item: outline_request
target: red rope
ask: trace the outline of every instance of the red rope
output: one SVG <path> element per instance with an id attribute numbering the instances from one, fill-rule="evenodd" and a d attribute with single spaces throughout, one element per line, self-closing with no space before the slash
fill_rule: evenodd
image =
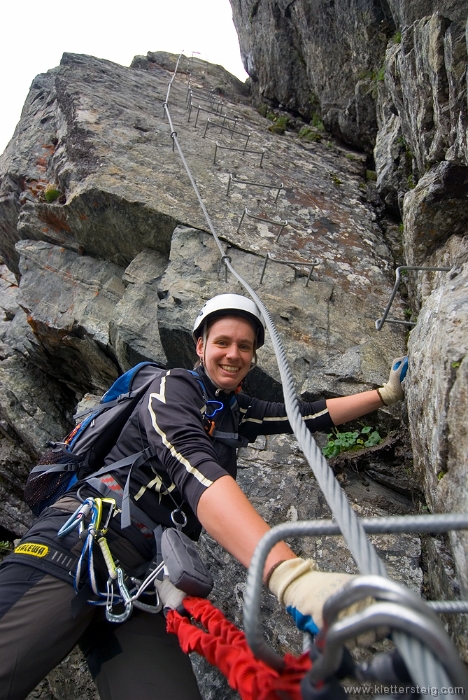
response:
<path id="1" fill-rule="evenodd" d="M 305 674 L 311 667 L 311 661 L 306 653 L 297 658 L 291 654 L 284 655 L 285 670 L 279 673 L 263 662 L 256 659 L 249 648 L 244 634 L 225 618 L 223 614 L 206 599 L 186 597 L 183 602 L 185 608 L 196 621 L 204 626 L 205 630 L 193 625 L 189 619 L 172 610 L 167 614 L 167 631 L 174 633 L 178 636 L 181 647 L 185 653 L 196 652 L 203 656 L 220 670 L 227 679 L 230 686 L 239 692 L 242 700 L 301 700 L 300 683 Z"/>

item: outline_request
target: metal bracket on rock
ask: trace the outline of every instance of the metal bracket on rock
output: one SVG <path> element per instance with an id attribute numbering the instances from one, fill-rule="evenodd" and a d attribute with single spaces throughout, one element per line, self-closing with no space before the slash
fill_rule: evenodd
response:
<path id="1" fill-rule="evenodd" d="M 390 297 L 390 299 L 385 309 L 381 318 L 375 321 L 375 328 L 379 331 L 383 326 L 385 322 L 409 326 L 415 326 L 415 322 L 393 319 L 388 319 L 387 316 L 399 287 L 401 280 L 401 271 L 408 270 L 433 271 L 443 271 L 447 272 L 452 269 L 448 267 L 430 267 L 408 266 L 399 266 L 396 270 L 396 277 L 394 287 Z"/>
<path id="2" fill-rule="evenodd" d="M 238 148 L 230 146 L 220 144 L 217 142 L 215 142 L 215 151 L 214 155 L 213 164 L 216 164 L 216 160 L 217 154 L 218 149 L 223 149 L 227 150 L 241 152 L 243 156 L 248 153 L 250 154 L 261 155 L 259 167 L 262 167 L 263 162 L 263 158 L 265 154 L 265 150 L 257 151 L 259 150 L 253 150 L 247 149 L 244 145 L 244 148 Z"/>
<path id="3" fill-rule="evenodd" d="M 188 87 L 186 102 L 187 106 L 188 105 L 193 102 L 192 98 L 199 101 L 206 102 L 213 106 L 217 107 L 217 111 L 223 107 L 225 103 L 220 100 L 216 100 L 212 93 L 207 94 L 200 91 L 196 91 Z"/>
<path id="4" fill-rule="evenodd" d="M 296 267 L 294 267 L 295 279 L 297 278 L 297 273 L 296 266 L 306 267 L 310 267 L 305 286 L 307 287 L 309 282 L 311 278 L 312 273 L 315 267 L 321 263 L 321 259 L 316 259 L 315 261 L 305 262 L 307 261 L 302 261 L 280 260 L 276 258 L 269 252 L 267 253 L 263 267 L 259 284 L 262 284 L 268 260 L 271 260 L 279 264 L 292 265 Z"/>
<path id="5" fill-rule="evenodd" d="M 235 130 L 235 127 L 232 128 L 224 123 L 219 123 L 212 120 L 208 118 L 205 125 L 205 129 L 202 138 L 205 138 L 208 130 L 209 126 L 219 127 L 221 133 L 226 129 L 231 135 L 231 140 L 235 134 L 235 136 L 244 137 L 246 140 L 244 145 L 244 149 L 248 143 L 251 136 L 251 132 L 247 133 Z"/>
<path id="6" fill-rule="evenodd" d="M 274 201 L 276 203 L 279 195 L 283 186 L 282 182 L 278 185 L 267 184 L 255 182 L 248 181 L 239 179 L 233 174 L 229 173 L 228 185 L 227 187 L 226 196 L 229 196 L 230 190 L 232 184 L 247 185 L 265 188 L 274 190 L 278 190 L 277 191 Z"/>
<path id="7" fill-rule="evenodd" d="M 197 125 L 200 112 L 204 112 L 208 114 L 212 114 L 219 117 L 223 119 L 223 123 L 226 121 L 231 121 L 237 124 L 240 118 L 237 116 L 231 117 L 216 110 L 211 110 L 200 105 L 194 105 L 191 101 L 188 108 L 189 112 L 187 121 L 190 122 L 192 110 L 195 106 L 197 110 L 197 115 L 195 120 L 194 127 L 198 126 Z"/>
<path id="8" fill-rule="evenodd" d="M 245 207 L 241 217 L 237 228 L 236 233 L 239 233 L 243 221 L 246 216 L 249 218 L 270 224 L 281 227 L 275 241 L 278 242 L 280 236 L 283 230 L 288 224 L 288 220 L 282 221 L 283 220 L 277 221 L 263 217 L 258 216 L 253 214 Z"/>

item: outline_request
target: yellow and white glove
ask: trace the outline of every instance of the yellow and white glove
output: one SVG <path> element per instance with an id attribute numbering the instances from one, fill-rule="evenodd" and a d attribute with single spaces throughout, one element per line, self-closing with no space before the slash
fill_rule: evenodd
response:
<path id="1" fill-rule="evenodd" d="M 404 356 L 393 360 L 388 382 L 378 389 L 377 390 L 384 404 L 387 406 L 391 405 L 403 399 L 404 397 L 404 393 L 401 384 L 406 376 L 408 365 L 408 356 Z"/>
<path id="2" fill-rule="evenodd" d="M 294 558 L 283 562 L 274 569 L 268 581 L 268 586 L 270 590 L 286 608 L 287 612 L 292 616 L 299 629 L 315 634 L 319 631 L 323 623 L 322 616 L 322 609 L 326 599 L 342 587 L 354 577 L 348 573 L 332 573 L 318 571 L 315 562 L 309 559 Z M 354 606 L 350 606 L 350 612 L 356 612 Z"/>

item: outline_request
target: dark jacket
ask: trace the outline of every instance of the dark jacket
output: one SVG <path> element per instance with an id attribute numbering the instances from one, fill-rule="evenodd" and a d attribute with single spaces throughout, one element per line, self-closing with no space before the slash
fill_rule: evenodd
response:
<path id="1" fill-rule="evenodd" d="M 185 530 L 191 537 L 197 538 L 201 529 L 196 513 L 199 498 L 206 488 L 223 475 L 230 474 L 235 480 L 237 472 L 237 446 L 254 442 L 257 436 L 292 432 L 283 404 L 264 401 L 242 394 L 226 393 L 217 389 L 202 368 L 198 368 L 200 380 L 186 369 L 172 369 L 153 382 L 106 460 L 106 464 L 111 464 L 150 445 L 156 449 L 156 457 L 131 472 L 130 491 L 133 501 L 153 520 L 168 526 L 172 525 L 170 514 L 178 507 L 182 508 L 188 520 Z M 299 407 L 310 431 L 329 431 L 333 425 L 324 401 L 309 403 L 302 402 Z M 125 485 L 129 468 L 112 473 L 121 486 Z M 215 436 L 211 437 L 207 434 L 208 422 L 205 415 L 211 415 L 215 423 Z M 225 435 L 217 438 L 218 432 Z"/>

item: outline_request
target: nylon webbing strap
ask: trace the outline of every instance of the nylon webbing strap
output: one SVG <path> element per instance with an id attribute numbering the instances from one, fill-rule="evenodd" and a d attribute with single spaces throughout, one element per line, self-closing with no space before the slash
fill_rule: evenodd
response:
<path id="1" fill-rule="evenodd" d="M 4 561 L 6 564 L 11 558 L 16 563 L 22 563 L 34 567 L 59 578 L 65 580 L 71 584 L 73 583 L 72 575 L 74 575 L 78 559 L 67 550 L 52 543 L 49 540 L 34 536 L 20 543 Z"/>
<path id="2" fill-rule="evenodd" d="M 81 464 L 81 462 L 75 462 L 77 463 L 60 464 L 38 465 L 33 468 L 30 473 L 47 472 L 47 473 L 60 472 L 76 472 Z"/>
<path id="3" fill-rule="evenodd" d="M 220 431 L 215 429 L 212 434 L 213 439 L 218 440 L 232 447 L 246 447 L 248 444 L 248 439 L 239 435 L 238 433 L 232 433 Z"/>
<path id="4" fill-rule="evenodd" d="M 122 511 L 123 495 L 123 488 L 119 491 L 112 488 L 99 478 L 90 477 L 86 480 L 89 485 L 90 486 L 104 497 L 110 497 L 114 499 L 119 509 Z M 143 511 L 130 500 L 130 514 L 139 522 L 151 531 L 153 531 L 157 525 L 156 523 L 149 518 L 147 514 Z"/>

